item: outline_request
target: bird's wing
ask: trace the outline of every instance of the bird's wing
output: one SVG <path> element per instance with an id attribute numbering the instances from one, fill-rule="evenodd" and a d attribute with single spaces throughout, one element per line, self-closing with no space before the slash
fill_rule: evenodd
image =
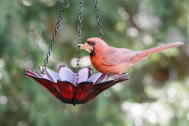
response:
<path id="1" fill-rule="evenodd" d="M 129 59 L 131 59 L 135 54 L 136 56 L 137 51 L 129 50 L 130 49 L 116 48 L 111 47 L 107 49 L 106 49 L 102 56 L 102 62 L 105 66 L 106 65 L 112 66 L 117 65 L 121 63 L 129 61 Z"/>

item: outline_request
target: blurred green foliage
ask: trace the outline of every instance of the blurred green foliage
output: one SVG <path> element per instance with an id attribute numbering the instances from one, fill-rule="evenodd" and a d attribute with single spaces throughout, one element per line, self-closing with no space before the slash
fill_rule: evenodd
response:
<path id="1" fill-rule="evenodd" d="M 99 5 L 103 23 L 103 27 L 105 38 L 109 45 L 120 47 L 124 47 L 139 50 L 150 48 L 163 42 L 183 41 L 185 46 L 178 48 L 167 50 L 162 53 L 154 54 L 147 59 L 139 63 L 128 70 L 131 79 L 126 82 L 118 84 L 104 92 L 88 104 L 73 106 L 64 104 L 56 99 L 42 87 L 32 80 L 24 75 L 23 68 L 30 68 L 37 69 L 43 63 L 44 55 L 47 52 L 48 42 L 57 17 L 59 7 L 59 3 L 54 0 L 1 0 L 0 5 L 0 126 L 7 126 L 75 126 L 73 125 L 82 126 L 185 126 L 189 125 L 189 51 L 189 1 L 187 0 L 99 0 Z M 79 0 L 70 0 L 70 7 L 66 8 L 62 26 L 57 38 L 53 53 L 50 59 L 49 67 L 56 70 L 57 64 L 66 64 L 76 70 L 71 64 L 71 60 L 76 57 L 76 46 L 78 14 L 78 8 Z M 98 35 L 94 10 L 93 0 L 84 0 L 83 41 L 89 37 L 93 37 Z M 82 58 L 87 53 L 82 52 Z"/>

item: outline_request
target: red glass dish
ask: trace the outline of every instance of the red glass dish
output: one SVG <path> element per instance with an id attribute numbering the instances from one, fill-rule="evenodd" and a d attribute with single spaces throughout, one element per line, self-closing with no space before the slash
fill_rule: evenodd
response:
<path id="1" fill-rule="evenodd" d="M 103 91 L 116 84 L 116 83 L 128 80 L 128 74 L 126 73 L 119 75 L 116 76 L 114 80 L 108 80 L 108 76 L 101 73 L 93 74 L 92 75 L 92 71 L 89 67 L 81 69 L 78 74 L 78 83 L 76 83 L 76 74 L 72 70 L 65 66 L 61 66 L 58 73 L 57 73 L 53 71 L 48 68 L 40 67 L 40 70 L 43 71 L 43 75 L 42 73 L 35 72 L 29 69 L 25 69 L 25 71 L 26 75 L 34 79 L 35 80 L 49 91 L 57 98 L 63 102 L 66 103 L 75 105 L 76 104 L 82 104 L 87 102 L 93 99 L 94 98 Z"/>

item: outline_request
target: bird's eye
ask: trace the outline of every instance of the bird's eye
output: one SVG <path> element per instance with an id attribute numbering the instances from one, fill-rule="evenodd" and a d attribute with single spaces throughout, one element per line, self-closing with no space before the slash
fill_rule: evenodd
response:
<path id="1" fill-rule="evenodd" d="M 91 45 L 95 45 L 97 43 L 93 41 L 92 43 L 91 41 Z"/>

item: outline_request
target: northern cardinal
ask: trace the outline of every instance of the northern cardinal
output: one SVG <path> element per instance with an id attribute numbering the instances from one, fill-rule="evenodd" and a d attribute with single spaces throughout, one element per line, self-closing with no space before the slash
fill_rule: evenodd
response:
<path id="1" fill-rule="evenodd" d="M 127 69 L 135 64 L 135 63 L 144 59 L 151 54 L 157 52 L 159 52 L 166 49 L 176 47 L 184 44 L 181 42 L 176 42 L 172 43 L 162 46 L 155 47 L 147 50 L 141 51 L 136 51 L 128 49 L 122 48 L 117 48 L 109 46 L 105 41 L 99 38 L 88 38 L 84 44 L 79 44 L 80 48 L 86 51 L 90 54 L 90 59 L 95 69 L 100 72 L 104 74 L 120 74 L 124 73 Z"/>

